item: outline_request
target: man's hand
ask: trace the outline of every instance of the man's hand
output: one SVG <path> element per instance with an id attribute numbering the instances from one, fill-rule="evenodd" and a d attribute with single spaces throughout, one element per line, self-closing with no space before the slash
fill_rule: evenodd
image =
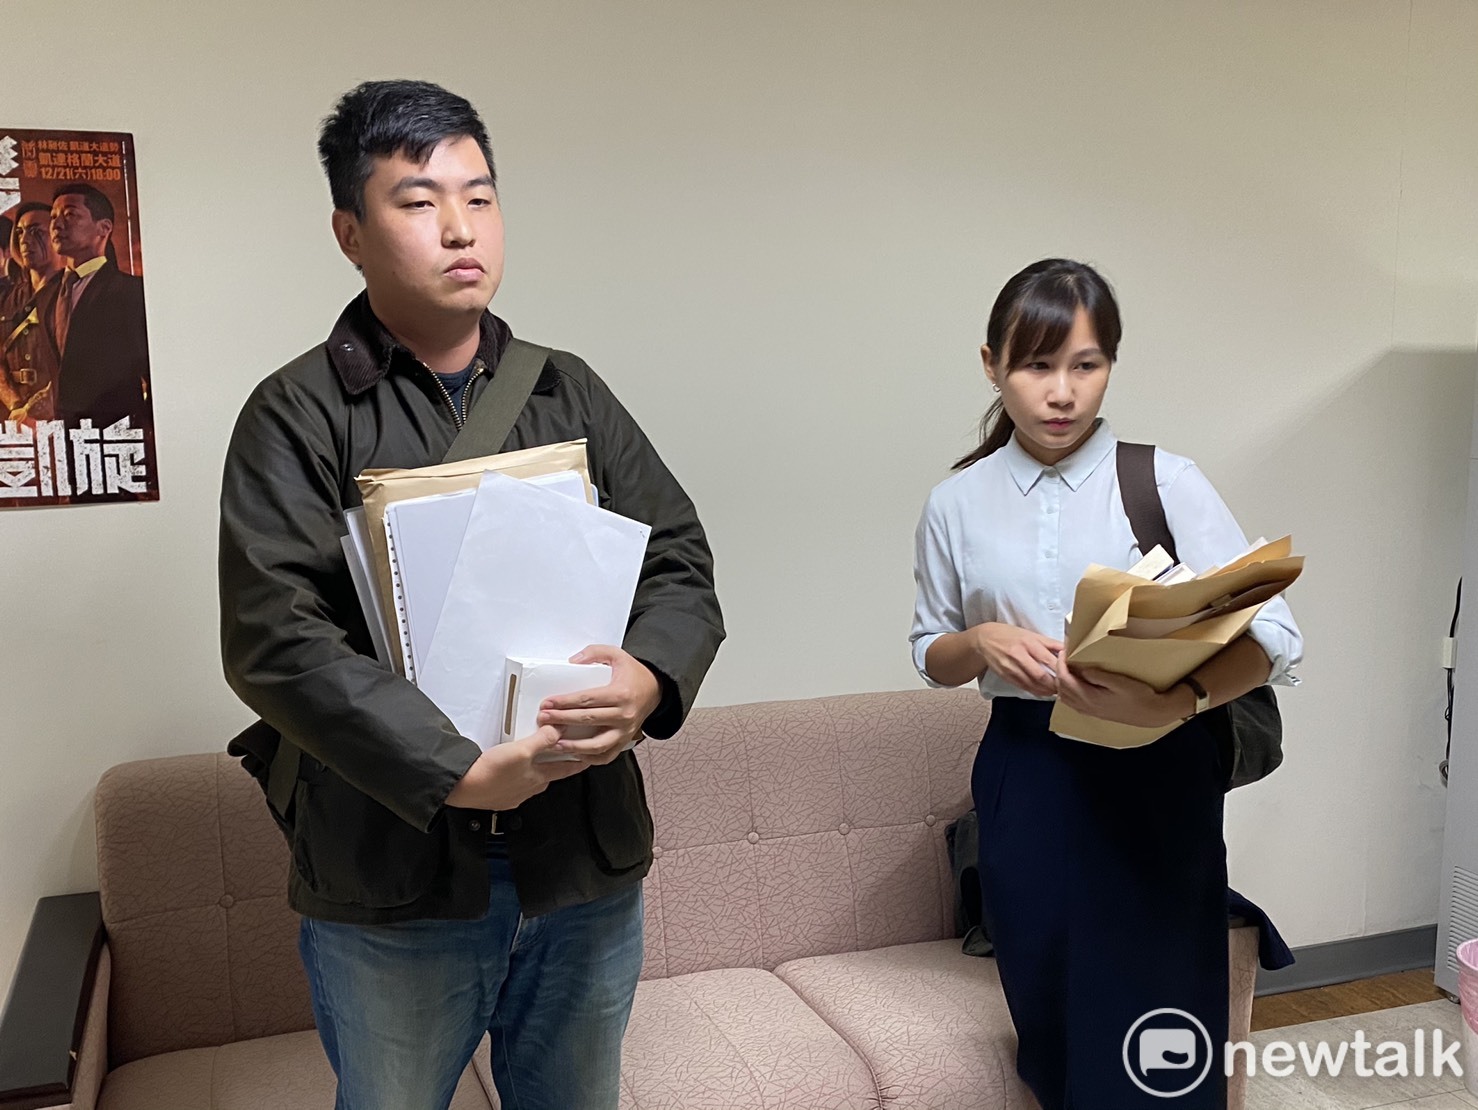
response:
<path id="1" fill-rule="evenodd" d="M 552 761 L 536 762 L 536 757 L 552 751 L 559 740 L 559 732 L 551 727 L 542 727 L 528 737 L 497 745 L 482 754 L 446 798 L 446 805 L 462 808 L 503 811 L 515 809 L 527 799 L 543 792 L 551 782 L 570 777 L 586 769 L 586 762 Z"/>
<path id="2" fill-rule="evenodd" d="M 1063 666 L 1058 669 L 1057 683 L 1059 700 L 1071 708 L 1092 718 L 1138 727 L 1157 728 L 1177 723 L 1194 712 L 1195 698 L 1188 688 L 1176 687 L 1162 694 L 1139 680 L 1097 669 Z"/>
<path id="3" fill-rule="evenodd" d="M 609 764 L 639 736 L 643 724 L 660 703 L 661 689 L 658 680 L 648 667 L 620 648 L 594 644 L 575 656 L 569 662 L 580 664 L 603 663 L 611 667 L 612 677 L 608 685 L 573 694 L 550 698 L 543 703 L 538 719 L 539 726 L 554 726 L 563 734 L 573 729 L 594 730 L 594 735 L 587 739 L 563 739 L 554 747 L 557 751 L 578 756 L 588 764 Z"/>

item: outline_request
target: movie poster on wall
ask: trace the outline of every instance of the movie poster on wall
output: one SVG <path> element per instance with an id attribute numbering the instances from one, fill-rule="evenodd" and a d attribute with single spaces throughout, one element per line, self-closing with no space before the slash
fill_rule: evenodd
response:
<path id="1" fill-rule="evenodd" d="M 0 129 L 0 329 L 0 509 L 158 500 L 158 485 L 134 143 L 128 133 Z"/>

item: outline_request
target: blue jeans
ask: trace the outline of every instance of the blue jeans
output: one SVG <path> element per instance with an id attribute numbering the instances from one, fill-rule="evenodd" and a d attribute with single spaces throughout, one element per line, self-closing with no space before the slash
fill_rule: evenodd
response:
<path id="1" fill-rule="evenodd" d="M 476 921 L 421 920 L 382 926 L 358 926 L 303 919 L 300 946 L 321 1041 L 338 1079 L 336 1110 L 444 1110 L 484 1031 L 491 1035 L 493 1076 L 504 1110 L 617 1110 L 620 1050 L 643 960 L 641 884 L 596 901 L 527 920 L 521 916 L 508 860 L 489 858 L 492 883 L 488 912 Z"/>

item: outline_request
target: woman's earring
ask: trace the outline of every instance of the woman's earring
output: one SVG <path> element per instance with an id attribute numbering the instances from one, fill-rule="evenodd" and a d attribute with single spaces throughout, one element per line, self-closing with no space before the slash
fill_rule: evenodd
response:
<path id="1" fill-rule="evenodd" d="M 993 383 L 991 389 L 992 387 L 993 392 L 998 393 L 1001 391 L 999 385 Z"/>

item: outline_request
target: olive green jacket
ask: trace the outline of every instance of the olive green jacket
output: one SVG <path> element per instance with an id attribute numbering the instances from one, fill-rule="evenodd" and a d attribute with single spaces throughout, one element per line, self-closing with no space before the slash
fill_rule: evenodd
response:
<path id="1" fill-rule="evenodd" d="M 292 846 L 289 900 L 304 915 L 353 923 L 480 916 L 488 902 L 488 813 L 448 807 L 444 799 L 481 753 L 423 693 L 377 661 L 341 545 L 345 512 L 361 503 L 354 478 L 368 468 L 420 466 L 442 461 L 463 420 L 432 373 L 386 334 L 362 295 L 346 308 L 329 339 L 260 382 L 242 409 L 227 454 L 222 485 L 219 560 L 222 651 L 226 680 L 260 719 L 228 747 L 267 787 L 274 761 L 290 778 L 269 791 L 273 812 Z M 724 636 L 707 540 L 692 504 L 634 420 L 597 375 L 575 355 L 553 351 L 502 450 L 588 438 L 592 481 L 605 508 L 651 525 L 652 532 L 623 647 L 657 674 L 664 697 L 643 731 L 661 739 L 679 729 Z M 500 817 L 523 911 L 530 916 L 596 899 L 640 880 L 651 865 L 652 826 L 635 757 L 630 753 L 563 781 Z M 486 313 L 478 357 L 493 373 L 511 338 L 503 322 Z M 475 406 L 490 376 L 479 372 L 469 384 L 464 407 Z"/>

